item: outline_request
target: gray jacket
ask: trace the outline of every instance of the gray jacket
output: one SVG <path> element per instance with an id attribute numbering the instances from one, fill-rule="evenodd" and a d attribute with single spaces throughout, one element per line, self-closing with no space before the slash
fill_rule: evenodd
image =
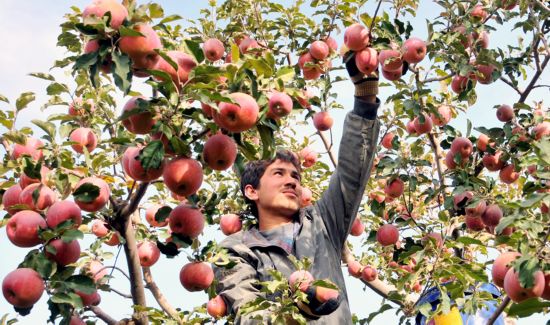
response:
<path id="1" fill-rule="evenodd" d="M 226 303 L 229 312 L 237 314 L 236 324 L 254 324 L 267 323 L 266 318 L 261 322 L 238 315 L 239 307 L 245 303 L 265 294 L 261 292 L 258 282 L 272 280 L 267 270 L 275 268 L 288 278 L 295 269 L 288 256 L 292 253 L 298 260 L 307 257 L 312 261 L 311 273 L 315 279 L 330 279 L 341 289 L 343 299 L 338 309 L 329 315 L 323 316 L 317 320 L 310 320 L 307 324 L 352 324 L 351 315 L 341 265 L 342 249 L 360 205 L 371 168 L 376 149 L 379 127 L 379 122 L 376 118 L 376 111 L 381 103 L 372 104 L 356 99 L 354 110 L 347 114 L 340 144 L 338 166 L 331 177 L 328 188 L 316 203 L 300 210 L 294 225 L 294 244 L 290 252 L 276 242 L 266 240 L 255 227 L 239 232 L 228 237 L 219 244 L 228 251 L 231 258 L 237 265 L 229 269 L 214 267 L 218 283 L 216 290 Z"/>

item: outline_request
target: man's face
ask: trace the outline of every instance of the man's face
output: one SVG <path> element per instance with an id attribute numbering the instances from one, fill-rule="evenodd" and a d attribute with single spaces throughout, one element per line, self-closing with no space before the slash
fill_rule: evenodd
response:
<path id="1" fill-rule="evenodd" d="M 299 210 L 302 192 L 302 188 L 300 182 L 300 174 L 292 163 L 277 160 L 270 165 L 266 169 L 260 180 L 259 187 L 255 189 L 250 185 L 245 186 L 245 192 L 248 198 L 256 202 L 259 211 L 266 210 L 279 214 L 287 216 L 291 216 Z"/>

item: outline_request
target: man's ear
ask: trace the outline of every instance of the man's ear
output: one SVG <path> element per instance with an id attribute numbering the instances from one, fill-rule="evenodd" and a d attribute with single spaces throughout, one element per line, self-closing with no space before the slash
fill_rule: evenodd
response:
<path id="1" fill-rule="evenodd" d="M 249 200 L 254 201 L 258 200 L 258 194 L 257 189 L 254 188 L 251 184 L 247 184 L 244 189 L 245 195 Z"/>

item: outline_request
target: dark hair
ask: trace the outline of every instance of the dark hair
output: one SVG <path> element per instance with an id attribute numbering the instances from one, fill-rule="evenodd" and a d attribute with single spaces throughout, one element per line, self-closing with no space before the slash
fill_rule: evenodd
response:
<path id="1" fill-rule="evenodd" d="M 272 159 L 251 161 L 247 163 L 241 175 L 240 185 L 242 193 L 251 213 L 258 219 L 258 210 L 255 202 L 247 198 L 245 194 L 245 189 L 246 185 L 251 185 L 254 189 L 258 189 L 260 184 L 260 180 L 267 168 L 277 160 L 292 163 L 300 175 L 301 171 L 300 161 L 297 155 L 293 152 L 289 150 L 279 150 Z"/>

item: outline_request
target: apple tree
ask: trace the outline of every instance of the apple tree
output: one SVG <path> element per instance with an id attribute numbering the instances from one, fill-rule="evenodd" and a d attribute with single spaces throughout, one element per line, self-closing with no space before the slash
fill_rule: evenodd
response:
<path id="1" fill-rule="evenodd" d="M 57 43 L 67 54 L 53 64 L 52 70 L 69 72 L 72 83 L 64 83 L 52 74 L 39 72 L 31 75 L 44 80 L 48 97 L 42 109 L 64 106 L 66 111 L 17 129 L 14 123 L 35 99 L 35 93 L 25 92 L 12 101 L 0 95 L 6 109 L 1 110 L 3 156 L 0 185 L 5 216 L 1 222 L 12 245 L 29 250 L 25 258 L 2 282 L 3 295 L 19 314 L 26 315 L 43 295 L 48 295 L 49 321 L 75 325 L 100 320 L 110 324 L 117 322 L 109 314 L 109 306 L 100 306 L 101 295 L 107 292 L 124 295 L 108 284 L 111 277 L 127 276 L 133 308 L 129 322 L 203 323 L 215 319 L 233 320 L 221 298 L 217 296 L 211 264 L 231 268 L 227 255 L 214 240 L 204 240 L 205 232 L 221 232 L 227 236 L 255 223 L 240 196 L 238 177 L 247 161 L 270 158 L 278 148 L 290 148 L 300 157 L 303 167 L 303 206 L 313 203 L 326 188 L 331 171 L 336 165 L 333 117 L 342 114 L 341 91 L 350 85 L 341 60 L 351 54 L 361 72 L 379 74 L 383 108 L 378 114 L 383 126 L 371 177 L 342 260 L 350 275 L 386 299 L 379 311 L 356 321 L 363 325 L 387 309 L 395 309 L 403 324 L 419 314 L 436 322 L 458 310 L 471 315 L 489 302 L 496 305 L 490 324 L 504 311 L 508 317 L 527 317 L 550 308 L 550 191 L 550 122 L 544 97 L 548 89 L 550 9 L 543 1 L 436 1 L 425 14 L 419 1 L 314 0 L 310 1 L 208 1 L 197 18 L 181 25 L 184 15 L 165 13 L 160 4 L 131 1 L 95 0 L 85 8 L 69 7 Z M 189 256 L 189 262 L 181 266 L 179 281 L 186 291 L 206 291 L 205 301 L 194 306 L 177 306 L 165 298 L 153 277 L 154 263 L 180 254 Z M 263 290 L 281 295 L 276 301 L 252 300 L 241 313 L 270 309 L 272 320 L 306 322 L 294 303 L 305 297 L 281 274 L 273 270 L 273 281 L 262 283 Z M 470 120 L 470 110 L 485 92 L 499 98 L 497 106 L 481 108 L 497 122 L 490 126 Z M 433 287 L 440 291 L 440 303 L 434 308 L 421 300 Z M 117 247 L 126 257 L 126 266 L 116 261 L 105 245 Z M 504 31 L 520 36 L 492 44 L 492 35 Z M 492 281 L 503 295 L 491 295 L 479 287 Z M 426 16 L 425 26 L 411 23 L 413 16 Z M 322 288 L 334 289 L 329 280 L 316 279 Z M 494 93 L 497 83 L 507 88 L 506 94 Z M 150 290 L 157 304 L 145 300 L 145 291 Z M 306 273 L 308 261 L 294 261 Z M 81 246 L 83 238 L 91 239 L 90 247 Z"/>

